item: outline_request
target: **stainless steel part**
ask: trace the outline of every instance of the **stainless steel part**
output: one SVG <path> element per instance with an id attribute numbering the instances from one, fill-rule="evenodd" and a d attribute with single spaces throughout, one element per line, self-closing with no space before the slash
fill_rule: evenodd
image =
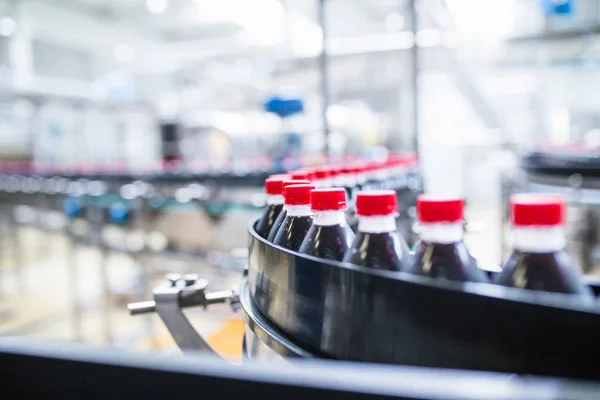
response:
<path id="1" fill-rule="evenodd" d="M 217 304 L 229 302 L 235 312 L 239 307 L 239 296 L 236 289 L 207 293 L 208 281 L 203 279 L 199 279 L 197 275 L 189 275 L 169 274 L 166 281 L 158 285 L 153 291 L 154 300 L 128 304 L 128 308 L 131 315 L 139 315 L 156 311 L 169 330 L 178 346 L 185 352 L 190 351 L 208 351 L 216 354 L 210 345 L 197 333 L 181 309 L 193 307 L 207 307 L 212 304 Z"/>
<path id="2" fill-rule="evenodd" d="M 279 361 L 291 358 L 315 358 L 315 355 L 303 349 L 285 337 L 285 335 L 264 318 L 257 309 L 253 302 L 251 297 L 247 279 L 246 278 L 241 282 L 239 299 L 244 312 L 244 316 L 246 325 L 245 336 L 245 354 L 249 360 L 277 360 Z"/>

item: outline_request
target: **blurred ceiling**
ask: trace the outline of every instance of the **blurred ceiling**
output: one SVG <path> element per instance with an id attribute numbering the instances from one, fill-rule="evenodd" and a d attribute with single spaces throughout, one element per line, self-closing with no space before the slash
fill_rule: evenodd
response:
<path id="1" fill-rule="evenodd" d="M 318 91 L 317 57 L 322 47 L 321 31 L 317 21 L 317 0 L 0 0 L 0 36 L 3 15 L 13 15 L 18 33 L 27 30 L 34 42 L 42 42 L 50 46 L 35 44 L 47 56 L 35 55 L 34 73 L 66 79 L 92 80 L 105 77 L 117 71 L 146 79 L 143 87 L 160 89 L 171 86 L 196 86 L 208 103 L 216 99 L 215 90 L 238 104 L 242 87 L 259 99 L 265 91 L 288 84 Z M 600 6 L 599 0 L 581 0 L 577 2 L 578 12 L 573 16 L 547 19 L 540 7 L 541 0 L 419 0 L 420 31 L 415 38 L 410 31 L 408 0 L 326 0 L 326 10 L 328 38 L 327 47 L 332 55 L 330 69 L 331 85 L 347 98 L 369 91 L 390 91 L 389 97 L 395 96 L 399 86 L 410 78 L 409 51 L 416 44 L 425 49 L 420 56 L 421 70 L 443 70 L 454 76 L 461 87 L 471 91 L 468 81 L 474 74 L 463 66 L 471 61 L 497 62 L 500 58 L 509 65 L 529 63 L 547 55 L 575 58 L 595 40 L 581 36 L 566 44 L 548 43 L 549 51 L 539 43 L 512 46 L 514 37 L 542 36 L 551 31 L 597 28 Z M 68 68 L 54 59 L 60 48 L 77 52 L 69 58 L 81 60 L 79 69 Z M 55 62 L 55 68 L 44 68 L 50 62 Z M 87 93 L 90 87 L 86 83 L 81 91 Z M 39 80 L 29 86 L 40 88 Z M 66 87 L 61 79 L 59 89 Z M 155 93 L 148 90 L 147 99 Z"/>
<path id="2" fill-rule="evenodd" d="M 170 41 L 193 40 L 220 37 L 233 36 L 247 30 L 257 29 L 262 26 L 264 30 L 279 23 L 279 17 L 288 18 L 298 15 L 306 18 L 312 22 L 316 22 L 317 0 L 62 0 L 59 5 L 95 16 L 128 24 L 150 35 Z M 327 9 L 332 36 L 355 35 L 386 32 L 386 18 L 391 12 L 403 10 L 406 0 L 328 0 Z"/>

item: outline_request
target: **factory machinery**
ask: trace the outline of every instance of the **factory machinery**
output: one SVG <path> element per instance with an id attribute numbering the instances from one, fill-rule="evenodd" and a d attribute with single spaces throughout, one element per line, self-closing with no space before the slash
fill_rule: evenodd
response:
<path id="1" fill-rule="evenodd" d="M 240 274 L 240 285 L 230 290 L 211 292 L 207 282 L 195 275 L 170 275 L 153 290 L 153 300 L 129 304 L 131 315 L 157 312 L 188 359 L 167 360 L 142 357 L 127 358 L 73 349 L 59 355 L 53 348 L 30 348 L 18 342 L 5 342 L 0 349 L 8 363 L 39 372 L 58 363 L 73 372 L 69 379 L 88 371 L 96 377 L 86 381 L 103 393 L 114 393 L 116 374 L 137 386 L 132 391 L 156 390 L 155 380 L 173 382 L 169 394 L 188 394 L 201 385 L 208 394 L 215 393 L 218 380 L 221 398 L 261 390 L 260 395 L 293 397 L 317 392 L 330 398 L 358 393 L 361 397 L 436 398 L 597 398 L 600 388 L 594 383 L 600 376 L 595 364 L 600 355 L 596 341 L 600 331 L 600 309 L 596 300 L 586 301 L 556 293 L 533 292 L 481 283 L 458 283 L 399 273 L 369 269 L 307 256 L 277 246 L 258 236 L 253 220 L 249 226 L 248 266 Z M 243 312 L 246 325 L 243 347 L 246 369 L 232 368 L 213 351 L 187 320 L 183 310 L 192 307 L 206 307 L 224 302 Z M 409 198 L 418 190 L 405 185 L 393 188 Z M 48 388 L 56 387 L 60 379 L 37 379 Z M 591 278 L 586 281 L 597 296 L 600 291 L 599 282 Z M 277 366 L 255 365 L 260 360 L 279 362 Z M 16 382 L 11 382 L 10 389 L 25 390 Z M 199 351 L 206 357 L 195 358 Z M 531 159 L 524 158 L 525 168 Z"/>
<path id="2" fill-rule="evenodd" d="M 254 222 L 249 225 L 249 264 L 238 291 L 213 293 L 206 292 L 206 282 L 193 277 L 177 276 L 155 289 L 154 301 L 130 305 L 131 314 L 157 311 L 184 351 L 211 350 L 204 340 L 187 324 L 181 310 L 193 306 L 207 306 L 215 302 L 229 302 L 235 307 L 240 304 L 246 320 L 244 349 L 247 360 L 327 359 L 467 370 L 596 380 L 600 377 L 594 365 L 599 355 L 595 343 L 600 327 L 600 310 L 597 301 L 582 301 L 561 294 L 533 292 L 487 284 L 438 281 L 408 274 L 368 269 L 315 258 L 281 248 L 260 237 L 254 229 Z M 586 281 L 596 295 L 600 292 L 599 280 L 589 276 Z M 532 154 L 522 159 L 525 170 L 531 167 Z M 496 272 L 486 271 L 492 277 Z"/>

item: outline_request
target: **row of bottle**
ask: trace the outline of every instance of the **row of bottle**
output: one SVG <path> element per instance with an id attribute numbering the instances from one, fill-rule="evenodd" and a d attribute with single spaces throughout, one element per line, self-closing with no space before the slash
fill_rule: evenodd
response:
<path id="1" fill-rule="evenodd" d="M 405 185 L 408 178 L 414 171 L 417 161 L 416 155 L 407 154 L 405 155 L 394 155 L 389 157 L 384 161 L 357 162 L 311 169 L 304 169 L 293 171 L 289 173 L 291 179 L 310 180 L 317 188 L 336 187 L 341 187 L 349 189 L 355 188 L 372 189 L 392 189 L 401 187 Z"/>
<path id="2" fill-rule="evenodd" d="M 396 223 L 397 207 L 397 196 L 394 191 L 382 190 L 357 192 L 355 205 L 359 223 L 355 234 L 346 221 L 346 191 L 341 188 L 317 188 L 307 180 L 290 180 L 285 174 L 267 179 L 268 205 L 256 226 L 257 233 L 274 244 L 294 251 L 323 259 L 346 262 L 363 267 L 395 271 L 402 271 L 435 278 L 456 281 L 489 282 L 488 275 L 480 269 L 463 242 L 464 226 L 464 204 L 461 198 L 440 197 L 422 195 L 417 198 L 417 212 L 420 229 L 420 238 L 413 253 L 397 231 Z M 512 196 L 510 206 L 515 248 L 495 280 L 496 284 L 535 290 L 591 295 L 589 288 L 582 283 L 580 274 L 565 249 L 566 243 L 564 225 L 565 203 L 561 196 L 522 194 Z"/>

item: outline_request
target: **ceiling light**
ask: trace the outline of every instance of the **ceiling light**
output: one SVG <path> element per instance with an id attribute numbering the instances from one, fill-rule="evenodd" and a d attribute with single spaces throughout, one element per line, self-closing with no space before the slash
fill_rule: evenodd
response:
<path id="1" fill-rule="evenodd" d="M 130 63 L 135 57 L 135 53 L 134 49 L 130 46 L 124 43 L 121 43 L 116 46 L 114 53 L 115 58 L 121 63 Z"/>
<path id="2" fill-rule="evenodd" d="M 14 19 L 10 17 L 4 17 L 0 18 L 0 35 L 6 37 L 12 36 L 14 34 L 16 27 L 16 23 Z"/>
<path id="3" fill-rule="evenodd" d="M 156 15 L 164 13 L 168 7 L 168 1 L 166 0 L 146 0 L 146 7 L 149 13 Z"/>
<path id="4" fill-rule="evenodd" d="M 397 13 L 391 13 L 386 17 L 385 22 L 385 27 L 387 32 L 393 33 L 398 32 L 402 30 L 404 26 L 404 18 L 401 14 Z"/>

